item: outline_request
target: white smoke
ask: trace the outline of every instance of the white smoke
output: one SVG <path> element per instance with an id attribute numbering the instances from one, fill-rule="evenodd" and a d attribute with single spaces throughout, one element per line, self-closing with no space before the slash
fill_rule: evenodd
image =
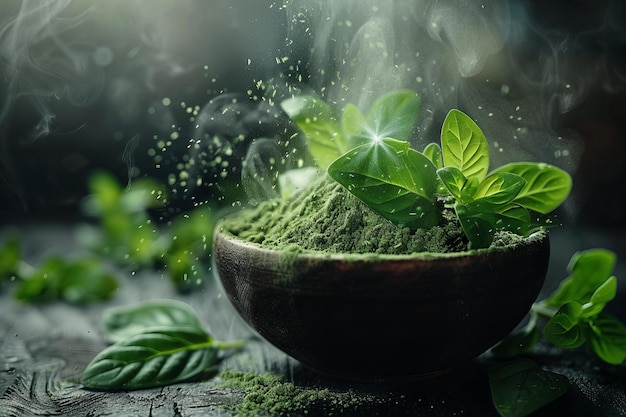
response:
<path id="1" fill-rule="evenodd" d="M 530 82 L 528 76 L 510 77 L 519 70 L 506 60 L 512 37 L 517 35 L 524 18 L 511 9 L 513 3 L 500 1 L 446 0 L 399 0 L 382 2 L 371 0 L 321 1 L 291 0 L 287 6 L 291 42 L 300 47 L 301 60 L 308 62 L 306 84 L 339 109 L 348 102 L 355 103 L 364 111 L 378 97 L 393 89 L 408 88 L 417 91 L 422 98 L 421 115 L 414 145 L 418 148 L 437 140 L 442 120 L 451 108 L 459 108 L 477 120 L 493 144 L 493 162 L 498 164 L 513 160 L 538 160 L 553 163 L 573 173 L 580 153 L 581 140 L 571 132 L 558 132 L 554 130 L 555 113 L 547 113 L 556 104 L 559 115 L 574 108 L 581 96 L 572 88 L 565 89 L 556 54 L 547 58 L 545 66 L 539 70 L 545 79 Z M 541 94 L 530 90 L 541 83 Z"/>

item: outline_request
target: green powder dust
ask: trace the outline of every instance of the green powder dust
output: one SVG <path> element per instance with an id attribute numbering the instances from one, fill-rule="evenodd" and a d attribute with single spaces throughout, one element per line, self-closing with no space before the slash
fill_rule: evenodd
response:
<path id="1" fill-rule="evenodd" d="M 362 407 L 375 405 L 384 400 L 373 394 L 356 393 L 349 391 L 336 391 L 325 388 L 306 387 L 298 386 L 277 375 L 267 372 L 258 374 L 253 372 L 225 371 L 221 373 L 218 388 L 243 391 L 244 395 L 242 400 L 238 403 L 230 406 L 234 417 L 247 417 L 269 415 L 278 417 L 300 415 L 330 415 L 339 414 Z"/>
<path id="2" fill-rule="evenodd" d="M 421 252 L 455 252 L 467 250 L 467 240 L 459 224 L 452 216 L 448 216 L 446 223 L 431 229 L 419 229 L 413 232 L 408 228 L 400 228 L 380 216 L 341 186 L 325 174 L 320 179 L 307 188 L 301 190 L 288 200 L 280 199 L 263 202 L 253 209 L 245 210 L 227 218 L 222 224 L 223 229 L 244 240 L 272 249 L 288 249 L 300 252 L 351 253 L 402 254 L 409 254 Z"/>

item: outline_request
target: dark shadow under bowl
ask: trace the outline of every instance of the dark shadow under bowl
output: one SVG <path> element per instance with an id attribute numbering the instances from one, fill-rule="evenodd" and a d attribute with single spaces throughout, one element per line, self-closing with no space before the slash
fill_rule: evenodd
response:
<path id="1" fill-rule="evenodd" d="M 443 373 L 468 361 L 484 352 L 513 330 L 527 314 L 543 285 L 548 266 L 550 251 L 547 233 L 536 233 L 515 246 L 451 254 L 383 255 L 333 255 L 270 250 L 244 241 L 223 230 L 218 226 L 214 241 L 214 260 L 225 292 L 245 321 L 264 338 L 286 353 L 317 372 L 348 380 L 374 382 L 381 381 L 396 382 L 430 377 Z"/>

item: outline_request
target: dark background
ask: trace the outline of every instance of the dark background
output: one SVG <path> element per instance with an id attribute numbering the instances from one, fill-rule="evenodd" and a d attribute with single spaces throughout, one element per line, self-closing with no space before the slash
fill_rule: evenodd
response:
<path id="1" fill-rule="evenodd" d="M 90 17 L 56 37 L 59 42 L 76 41 L 75 52 L 86 46 L 103 46 L 113 55 L 110 63 L 94 67 L 93 77 L 101 77 L 91 94 L 87 89 L 76 99 L 44 84 L 31 87 L 55 93 L 44 95 L 38 100 L 27 94 L 11 96 L 10 56 L 0 56 L 4 77 L 0 86 L 0 96 L 10 98 L 3 105 L 7 115 L 0 123 L 0 147 L 3 163 L 0 191 L 0 210 L 6 223 L 17 217 L 35 219 L 77 215 L 80 200 L 88 191 L 86 184 L 90 173 L 102 169 L 112 172 L 125 184 L 129 177 L 147 175 L 166 182 L 188 151 L 189 139 L 198 136 L 198 129 L 181 103 L 202 108 L 214 98 L 222 100 L 205 111 L 219 114 L 226 108 L 231 97 L 239 97 L 239 114 L 223 122 L 203 125 L 203 132 L 231 139 L 242 133 L 246 140 L 234 147 L 233 164 L 238 165 L 252 139 L 259 137 L 276 137 L 284 127 L 271 118 L 259 125 L 258 120 L 268 116 L 263 103 L 246 101 L 247 90 L 255 90 L 257 81 L 274 77 L 279 69 L 275 63 L 276 50 L 285 51 L 286 22 L 282 12 L 269 1 L 214 1 L 209 13 L 194 13 L 193 2 L 186 2 L 189 13 L 176 13 L 171 19 L 187 19 L 180 22 L 169 21 L 168 9 L 145 11 L 153 19 L 159 19 L 171 26 L 170 31 L 187 30 L 184 42 L 168 43 L 168 32 L 158 26 L 141 26 L 142 11 L 119 18 L 114 12 L 104 20 Z M 621 229 L 626 225 L 626 211 L 623 207 L 626 191 L 623 182 L 626 177 L 626 140 L 623 127 L 626 109 L 626 7 L 615 1 L 578 1 L 551 2 L 529 1 L 512 3 L 512 13 L 523 13 L 538 36 L 509 44 L 502 53 L 531 67 L 546 57 L 557 57 L 562 69 L 585 80 L 584 92 L 576 104 L 555 119 L 560 128 L 570 128 L 580 133 L 584 141 L 584 149 L 574 178 L 571 211 L 566 221 L 610 230 Z M 229 181 L 220 186 L 202 186 L 172 202 L 183 208 L 190 205 L 189 198 L 227 203 L 231 192 L 232 199 L 243 198 L 233 185 L 239 174 L 235 169 Z M 174 130 L 178 135 L 158 168 L 148 152 L 160 140 L 167 140 Z M 39 73 L 34 68 L 33 79 L 42 74 L 50 85 L 60 79 L 72 86 L 72 74 L 43 70 Z M 52 113 L 48 132 L 41 134 L 41 102 Z M 0 15 L 8 16 L 17 14 L 19 2 L 2 2 Z M 35 44 L 30 53 L 34 55 L 55 44 L 49 39 Z M 18 85 L 26 89 L 30 73 L 25 70 Z M 210 178 L 217 174 L 209 169 L 200 174 Z M 165 96 L 172 101 L 167 107 L 161 103 Z M 69 8 L 68 16 L 81 12 Z"/>

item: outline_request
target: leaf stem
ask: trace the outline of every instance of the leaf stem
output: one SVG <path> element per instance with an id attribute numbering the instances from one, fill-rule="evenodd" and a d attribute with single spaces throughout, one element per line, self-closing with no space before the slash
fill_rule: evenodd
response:
<path id="1" fill-rule="evenodd" d="M 548 305 L 543 301 L 535 303 L 531 306 L 531 311 L 539 315 L 549 319 L 553 317 L 557 312 L 558 310 L 555 308 Z"/>
<path id="2" fill-rule="evenodd" d="M 216 341 L 215 343 L 218 348 L 222 350 L 231 349 L 240 349 L 244 347 L 245 347 L 245 340 L 235 340 L 231 341 Z"/>

